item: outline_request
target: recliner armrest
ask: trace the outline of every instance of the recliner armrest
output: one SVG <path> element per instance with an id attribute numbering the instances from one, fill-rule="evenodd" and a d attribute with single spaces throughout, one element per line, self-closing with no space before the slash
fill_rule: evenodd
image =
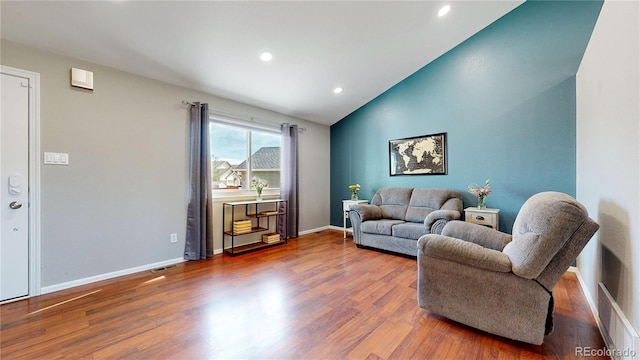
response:
<path id="1" fill-rule="evenodd" d="M 418 255 L 423 254 L 429 257 L 450 261 L 490 271 L 507 273 L 512 271 L 512 264 L 508 256 L 500 251 L 483 247 L 483 246 L 463 240 L 446 236 L 433 234 L 428 234 L 419 238 L 418 243 Z"/>
<path id="2" fill-rule="evenodd" d="M 502 251 L 506 245 L 511 242 L 512 236 L 510 235 L 485 226 L 455 220 L 447 223 L 442 230 L 442 235 L 464 240 L 470 242 L 477 244 L 483 247 L 499 251 Z"/>

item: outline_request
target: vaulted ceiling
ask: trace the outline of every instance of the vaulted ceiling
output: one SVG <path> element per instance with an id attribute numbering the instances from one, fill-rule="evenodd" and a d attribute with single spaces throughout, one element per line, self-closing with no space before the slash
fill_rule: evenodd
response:
<path id="1" fill-rule="evenodd" d="M 4 1 L 0 2 L 2 38 L 59 54 L 91 62 L 327 125 L 333 124 L 518 6 L 524 1 L 269 1 L 262 2 L 236 1 Z M 267 50 L 274 56 L 270 62 L 263 62 L 259 56 Z M 445 5 L 450 5 L 450 13 L 439 18 L 438 11 Z M 337 94 L 332 91 L 339 86 L 344 90 Z"/>

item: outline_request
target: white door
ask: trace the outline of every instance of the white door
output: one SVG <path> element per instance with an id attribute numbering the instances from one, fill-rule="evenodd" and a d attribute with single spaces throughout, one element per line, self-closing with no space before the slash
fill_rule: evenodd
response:
<path id="1" fill-rule="evenodd" d="M 29 144 L 29 79 L 22 77 L 2 73 L 1 82 L 0 153 L 0 173 L 1 177 L 0 198 L 0 207 L 1 211 L 0 220 L 1 235 L 0 242 L 0 301 L 21 297 L 29 295 Z"/>

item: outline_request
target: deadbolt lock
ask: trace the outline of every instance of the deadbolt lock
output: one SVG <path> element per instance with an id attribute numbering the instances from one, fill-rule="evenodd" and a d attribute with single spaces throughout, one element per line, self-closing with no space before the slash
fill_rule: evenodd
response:
<path id="1" fill-rule="evenodd" d="M 17 201 L 14 201 L 10 203 L 9 206 L 12 209 L 18 209 L 22 207 L 22 203 L 21 203 Z"/>

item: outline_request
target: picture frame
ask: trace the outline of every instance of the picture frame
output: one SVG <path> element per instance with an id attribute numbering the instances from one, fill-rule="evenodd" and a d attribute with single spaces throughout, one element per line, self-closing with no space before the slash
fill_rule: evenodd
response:
<path id="1" fill-rule="evenodd" d="M 389 141 L 390 176 L 407 175 L 447 175 L 447 133 L 432 134 L 393 140 Z"/>

